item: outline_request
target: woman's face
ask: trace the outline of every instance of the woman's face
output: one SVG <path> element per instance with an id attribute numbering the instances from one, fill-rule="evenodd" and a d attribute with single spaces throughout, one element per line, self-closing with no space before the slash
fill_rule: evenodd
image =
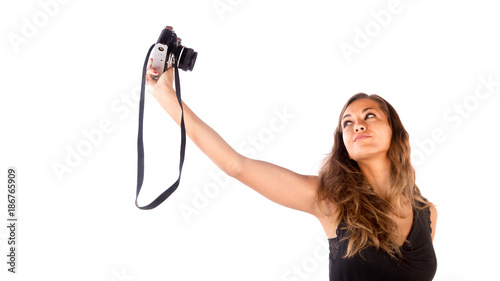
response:
<path id="1" fill-rule="evenodd" d="M 392 130 L 388 122 L 388 118 L 380 108 L 377 102 L 370 99 L 363 98 L 355 101 L 350 104 L 345 111 L 341 121 L 341 125 L 343 129 L 343 140 L 350 158 L 356 161 L 365 160 L 382 155 L 387 155 L 391 142 Z"/>

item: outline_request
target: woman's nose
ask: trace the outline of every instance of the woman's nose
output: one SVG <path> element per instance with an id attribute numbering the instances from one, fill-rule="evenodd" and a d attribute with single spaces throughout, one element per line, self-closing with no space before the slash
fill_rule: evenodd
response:
<path id="1" fill-rule="evenodd" d="M 355 131 L 357 132 L 361 132 L 366 130 L 366 129 L 365 125 L 361 123 L 357 123 L 355 126 Z"/>

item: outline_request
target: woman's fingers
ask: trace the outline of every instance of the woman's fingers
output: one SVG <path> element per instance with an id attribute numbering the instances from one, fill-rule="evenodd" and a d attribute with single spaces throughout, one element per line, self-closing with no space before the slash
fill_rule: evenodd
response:
<path id="1" fill-rule="evenodd" d="M 151 75 L 154 75 L 152 68 L 151 69 L 152 61 L 154 59 L 150 58 L 147 65 L 146 72 L 146 83 L 148 84 L 152 83 L 153 79 L 152 79 Z"/>
<path id="2" fill-rule="evenodd" d="M 147 71 L 153 74 L 157 73 L 156 72 L 151 66 L 152 66 L 153 58 L 150 58 L 147 66 Z"/>
<path id="3" fill-rule="evenodd" d="M 155 76 L 157 76 L 157 73 L 155 74 L 153 69 L 147 69 L 146 74 L 146 82 L 148 85 L 152 85 L 157 83 Z"/>
<path id="4" fill-rule="evenodd" d="M 147 80 L 154 80 L 154 81 L 158 80 L 159 77 L 158 76 L 157 78 L 158 74 L 155 70 L 150 67 L 151 66 L 152 58 L 149 63 L 148 67 L 146 71 Z"/>
<path id="5" fill-rule="evenodd" d="M 148 62 L 147 69 L 150 69 L 152 64 L 153 58 L 150 58 Z"/>

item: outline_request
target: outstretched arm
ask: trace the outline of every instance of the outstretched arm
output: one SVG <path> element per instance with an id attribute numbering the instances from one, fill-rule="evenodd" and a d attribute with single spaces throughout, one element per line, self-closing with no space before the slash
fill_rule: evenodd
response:
<path id="1" fill-rule="evenodd" d="M 235 178 L 272 201 L 284 206 L 316 215 L 315 206 L 318 183 L 316 176 L 302 175 L 270 163 L 245 157 L 234 150 L 231 146 L 227 144 L 221 136 L 205 123 L 183 102 L 186 133 L 202 152 L 208 156 L 220 169 L 230 176 Z M 181 112 L 172 83 L 173 79 L 173 72 L 172 67 L 163 73 L 157 81 L 151 78 L 154 72 L 149 65 L 146 80 L 148 89 L 160 104 L 174 120 L 180 126 Z"/>

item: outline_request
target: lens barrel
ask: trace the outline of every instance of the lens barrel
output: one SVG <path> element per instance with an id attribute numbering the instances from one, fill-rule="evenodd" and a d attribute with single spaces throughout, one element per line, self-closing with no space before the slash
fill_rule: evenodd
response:
<path id="1" fill-rule="evenodd" d="M 186 72 L 187 70 L 192 71 L 193 68 L 196 61 L 197 55 L 197 51 L 196 53 L 193 49 L 181 46 L 178 47 L 179 53 L 176 57 L 178 58 L 178 67 Z"/>

